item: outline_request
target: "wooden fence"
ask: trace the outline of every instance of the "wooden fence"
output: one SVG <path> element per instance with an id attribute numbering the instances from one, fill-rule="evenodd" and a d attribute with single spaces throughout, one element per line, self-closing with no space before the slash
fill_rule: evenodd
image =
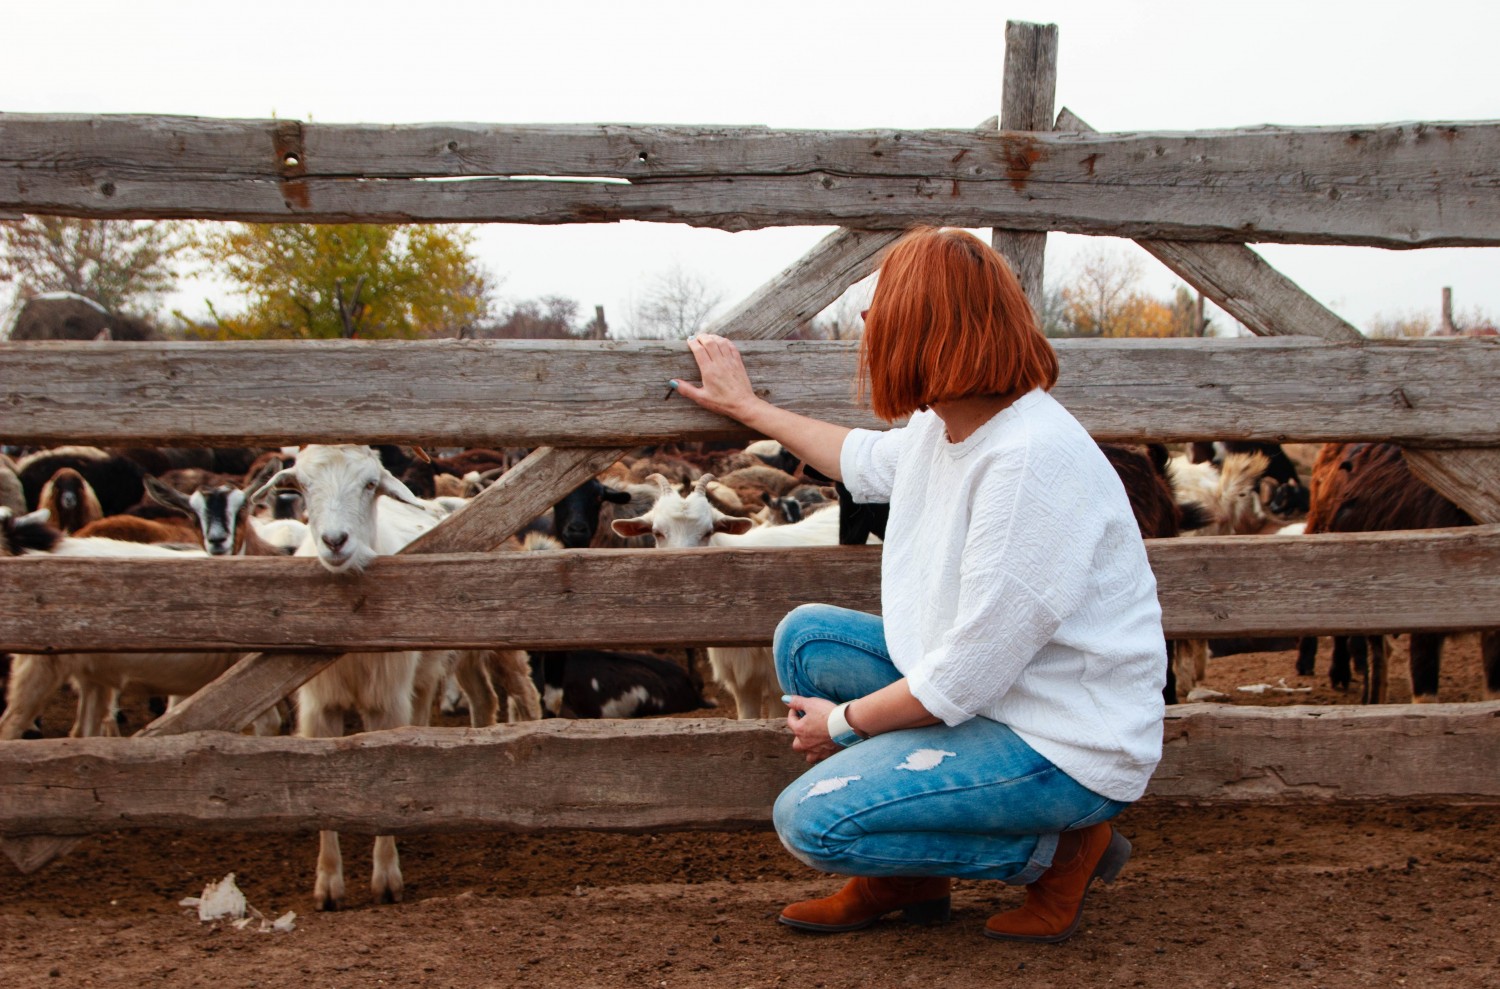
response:
<path id="1" fill-rule="evenodd" d="M 234 732 L 346 650 L 446 645 L 595 646 L 765 642 L 786 609 L 809 599 L 875 608 L 879 549 L 587 551 L 496 557 L 489 552 L 570 489 L 642 442 L 746 437 L 742 427 L 663 393 L 666 379 L 695 373 L 682 343 L 440 341 L 416 343 L 0 344 L 0 434 L 13 443 L 218 444 L 338 441 L 536 447 L 535 452 L 468 507 L 362 577 L 332 577 L 307 560 L 89 561 L 37 558 L 0 561 L 0 650 L 256 648 L 222 678 L 144 730 L 145 739 L 0 743 L 0 828 L 13 861 L 34 869 L 65 847 L 52 837 L 118 826 L 400 830 L 766 826 L 772 795 L 802 768 L 776 724 L 685 721 L 515 726 L 484 732 L 399 731 L 348 741 L 238 738 Z M 875 425 L 851 400 L 852 345 L 776 341 L 873 270 L 878 254 L 911 222 L 992 227 L 1033 294 L 1042 282 L 1041 230 L 1130 236 L 1266 340 L 1063 341 L 1061 398 L 1100 440 L 1399 440 L 1414 470 L 1483 523 L 1500 523 L 1500 347 L 1489 341 L 1369 341 L 1259 259 L 1244 241 L 1420 246 L 1500 244 L 1500 123 L 1447 123 L 1160 134 L 1098 134 L 1067 110 L 1052 124 L 1056 28 L 1009 24 L 1002 123 L 951 131 L 788 132 L 754 128 L 437 125 L 395 127 L 149 117 L 0 115 L 0 214 L 298 221 L 680 222 L 736 230 L 779 224 L 838 224 L 841 228 L 721 320 L 774 402 L 850 425 Z M 1500 627 L 1500 524 L 1453 531 L 1152 543 L 1168 633 L 1183 636 Z M 1500 703 L 1359 711 L 1177 709 L 1169 716 L 1167 755 L 1150 791 L 1161 798 L 1226 800 L 1437 799 L 1500 801 Z"/>

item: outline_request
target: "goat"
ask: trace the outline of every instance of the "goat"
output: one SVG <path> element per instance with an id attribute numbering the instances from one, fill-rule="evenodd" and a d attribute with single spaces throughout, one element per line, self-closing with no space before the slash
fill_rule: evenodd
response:
<path id="1" fill-rule="evenodd" d="M 24 488 L 16 472 L 14 463 L 7 457 L 0 453 L 0 507 L 9 508 L 15 515 L 25 515 L 28 509 Z"/>
<path id="2" fill-rule="evenodd" d="M 152 477 L 145 478 L 146 494 L 158 503 L 185 515 L 196 523 L 202 546 L 212 556 L 236 555 L 263 556 L 290 555 L 305 535 L 306 526 L 293 520 L 279 520 L 276 542 L 263 538 L 261 525 L 251 517 L 251 495 L 282 469 L 281 461 L 272 458 L 239 486 L 223 484 L 205 488 L 200 487 L 187 494 Z"/>
<path id="3" fill-rule="evenodd" d="M 64 467 L 55 472 L 42 487 L 36 507 L 48 510 L 54 523 L 62 532 L 72 534 L 105 516 L 95 492 L 82 475 L 72 468 Z"/>
<path id="4" fill-rule="evenodd" d="M 37 508 L 42 487 L 60 468 L 69 467 L 79 472 L 93 489 L 106 516 L 122 513 L 142 499 L 144 470 L 134 461 L 95 447 L 79 446 L 64 446 L 36 452 L 17 461 L 16 471 L 25 491 L 28 507 Z"/>
<path id="5" fill-rule="evenodd" d="M 585 548 L 591 545 L 600 526 L 600 510 L 604 503 L 619 505 L 629 504 L 632 498 L 631 494 L 605 485 L 596 479 L 592 478 L 580 485 L 552 507 L 553 533 L 565 548 Z"/>
<path id="6" fill-rule="evenodd" d="M 648 654 L 591 650 L 533 651 L 531 659 L 534 681 L 542 694 L 544 710 L 551 716 L 582 718 L 624 718 L 680 713 L 711 706 L 701 697 L 688 672 L 676 664 Z"/>
<path id="7" fill-rule="evenodd" d="M 130 654 L 90 652 L 41 656 L 21 654 L 14 657 L 7 692 L 7 709 L 0 721 L 0 739 L 17 739 L 28 729 L 50 696 L 70 678 L 79 692 L 78 712 L 71 733 L 75 738 L 112 733 L 114 720 L 106 716 L 113 696 L 132 683 L 163 694 L 190 694 L 219 675 L 238 658 L 238 654 L 210 653 L 168 653 Z M 168 550 L 158 546 L 89 537 L 67 537 L 48 524 L 44 511 L 17 518 L 5 508 L 0 510 L 0 555 L 11 556 L 46 554 L 74 557 L 141 558 L 172 558 L 203 557 L 201 552 Z M 266 720 L 257 721 L 257 730 L 265 730 Z"/>
<path id="8" fill-rule="evenodd" d="M 826 508 L 793 525 L 754 528 L 750 519 L 727 515 L 710 504 L 706 491 L 714 476 L 707 474 L 700 476 L 687 496 L 680 494 L 667 478 L 657 473 L 649 479 L 657 485 L 658 497 L 651 509 L 640 517 L 614 520 L 612 527 L 619 536 L 638 537 L 651 534 L 659 548 L 684 548 L 708 546 L 786 546 L 837 545 L 839 514 Z M 712 676 L 733 697 L 738 718 L 772 718 L 785 715 L 769 647 L 712 647 L 707 650 Z"/>
<path id="9" fill-rule="evenodd" d="M 296 556 L 316 556 L 324 568 L 334 574 L 359 573 L 378 556 L 394 553 L 434 524 L 442 508 L 418 499 L 382 463 L 372 448 L 351 446 L 308 446 L 299 452 L 295 466 L 280 470 L 251 495 L 252 502 L 280 487 L 292 486 L 304 493 L 308 515 L 308 533 Z M 488 657 L 469 651 L 444 650 L 426 654 L 414 651 L 346 654 L 300 688 L 297 697 L 297 734 L 302 737 L 336 737 L 342 734 L 344 711 L 358 711 L 366 731 L 430 722 L 432 701 L 446 673 L 451 669 L 465 685 L 487 675 Z M 321 910 L 337 910 L 345 895 L 342 860 L 336 831 L 321 831 L 314 899 Z M 401 900 L 403 884 L 393 836 L 376 837 L 371 885 L 376 898 L 387 903 Z M 494 719 L 493 687 L 488 692 L 475 686 L 470 696 L 471 717 Z M 517 692 L 530 690 L 528 711 L 540 716 L 540 704 L 527 672 Z"/>
<path id="10" fill-rule="evenodd" d="M 1408 468 L 1399 446 L 1385 443 L 1325 444 L 1313 465 L 1312 500 L 1305 527 L 1307 533 L 1384 531 L 1465 526 L 1474 524 L 1468 514 L 1416 478 Z M 1347 689 L 1352 680 L 1350 665 L 1365 667 L 1364 701 L 1377 704 L 1384 698 L 1384 668 L 1389 649 L 1386 636 L 1335 636 L 1330 681 L 1337 689 Z M 1438 696 L 1441 653 L 1445 633 L 1412 632 L 1409 641 L 1409 674 L 1414 702 L 1434 702 Z M 1500 697 L 1500 631 L 1488 630 L 1481 633 L 1486 698 Z M 1307 636 L 1300 645 L 1296 671 L 1309 676 L 1314 670 L 1316 639 Z"/>
<path id="11" fill-rule="evenodd" d="M 171 544 L 198 545 L 198 532 L 186 520 L 168 519 L 148 519 L 126 514 L 108 516 L 90 523 L 79 530 L 76 535 L 81 538 L 103 538 L 120 541 L 144 544 Z"/>

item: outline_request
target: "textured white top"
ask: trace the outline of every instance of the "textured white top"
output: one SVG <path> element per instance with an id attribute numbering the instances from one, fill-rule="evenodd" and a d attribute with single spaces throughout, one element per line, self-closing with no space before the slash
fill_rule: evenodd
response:
<path id="1" fill-rule="evenodd" d="M 1080 784 L 1108 798 L 1129 801 L 1140 797 L 1161 755 L 1166 654 L 1156 584 L 1120 478 L 1082 426 L 1048 393 L 1035 389 L 998 414 L 960 444 L 947 441 L 943 421 L 932 412 L 914 414 L 907 426 L 887 431 L 853 430 L 840 450 L 842 478 L 856 501 L 891 503 L 882 567 L 882 604 L 888 651 L 916 697 L 930 713 L 952 726 L 978 715 L 1003 723 Z"/>

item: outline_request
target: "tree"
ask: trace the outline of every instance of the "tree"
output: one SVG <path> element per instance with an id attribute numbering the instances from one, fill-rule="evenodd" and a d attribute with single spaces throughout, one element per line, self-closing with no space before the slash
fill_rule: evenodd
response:
<path id="1" fill-rule="evenodd" d="M 1047 336 L 1149 337 L 1194 336 L 1198 327 L 1197 298 L 1185 287 L 1179 285 L 1170 301 L 1158 299 L 1139 288 L 1142 271 L 1139 256 L 1098 244 L 1082 255 L 1075 267 L 1072 282 L 1045 294 L 1042 312 L 1038 314 Z"/>
<path id="2" fill-rule="evenodd" d="M 700 276 L 675 265 L 653 280 L 644 298 L 633 305 L 627 335 L 639 339 L 686 339 L 700 331 L 707 322 L 708 317 L 723 299 L 723 292 L 713 288 Z"/>
<path id="3" fill-rule="evenodd" d="M 1099 336 L 1115 336 L 1124 334 L 1112 331 L 1117 315 L 1136 293 L 1135 287 L 1142 275 L 1139 257 L 1097 244 L 1081 255 L 1076 265 L 1073 280 L 1062 289 L 1062 320 L 1070 325 L 1074 335 Z"/>
<path id="4" fill-rule="evenodd" d="M 379 225 L 238 224 L 218 229 L 203 240 L 202 253 L 216 273 L 241 287 L 250 303 L 242 314 L 222 316 L 211 308 L 213 323 L 193 328 L 195 335 L 225 339 L 256 338 L 421 338 L 459 336 L 489 314 L 487 275 L 470 252 L 474 233 L 464 228 L 429 225 Z"/>
<path id="5" fill-rule="evenodd" d="M 572 299 L 559 296 L 546 296 L 539 299 L 523 300 L 510 305 L 499 323 L 475 332 L 475 337 L 501 339 L 579 339 L 587 331 L 588 325 L 579 323 L 579 303 Z"/>
<path id="6" fill-rule="evenodd" d="M 71 292 L 96 302 L 111 313 L 147 316 L 161 296 L 173 290 L 179 277 L 178 259 L 190 240 L 189 228 L 184 223 L 167 221 L 112 221 L 29 215 L 20 220 L 0 222 L 0 282 L 12 284 L 23 301 L 48 292 Z"/>

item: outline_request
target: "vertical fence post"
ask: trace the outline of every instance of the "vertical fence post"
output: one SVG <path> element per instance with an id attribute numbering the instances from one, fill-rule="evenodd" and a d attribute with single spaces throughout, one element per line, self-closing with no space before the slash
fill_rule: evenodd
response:
<path id="1" fill-rule="evenodd" d="M 1006 26 L 1006 43 L 1000 128 L 1004 131 L 1045 131 L 1052 130 L 1057 72 L 1058 30 L 1055 24 L 1046 25 L 1009 21 Z M 1042 312 L 1044 260 L 1047 233 L 996 228 L 992 235 L 992 244 L 1010 263 L 1038 315 Z"/>

